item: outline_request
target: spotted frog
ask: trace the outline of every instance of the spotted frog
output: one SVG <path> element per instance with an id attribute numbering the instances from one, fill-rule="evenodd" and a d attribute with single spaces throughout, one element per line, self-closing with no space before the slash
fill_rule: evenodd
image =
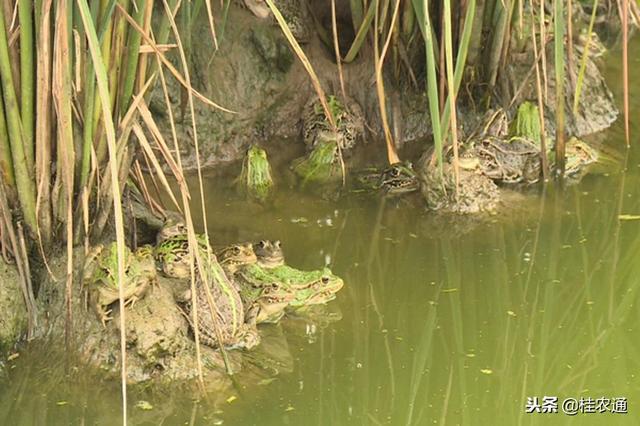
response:
<path id="1" fill-rule="evenodd" d="M 293 299 L 289 302 L 288 306 L 292 308 L 298 308 L 302 306 L 316 304 L 322 304 L 334 299 L 336 294 L 343 286 L 343 280 L 335 275 L 327 268 L 321 270 L 309 271 L 304 271 L 293 268 L 287 265 L 283 265 L 268 269 L 262 268 L 257 265 L 248 265 L 239 271 L 241 278 L 247 283 L 256 287 L 262 286 L 266 283 L 270 284 L 275 283 L 280 285 L 286 290 L 294 294 Z"/>
<path id="2" fill-rule="evenodd" d="M 399 162 L 389 166 L 382 170 L 375 168 L 366 169 L 361 176 L 358 177 L 358 181 L 363 188 L 377 191 L 381 191 L 386 194 L 395 195 L 413 192 L 419 189 L 419 181 L 411 163 L 409 162 Z"/>
<path id="3" fill-rule="evenodd" d="M 146 294 L 148 288 L 157 281 L 156 270 L 148 247 L 144 247 L 133 253 L 125 246 L 124 266 L 125 280 L 122 284 L 118 282 L 118 259 L 115 241 L 106 247 L 99 245 L 93 247 L 88 253 L 83 270 L 83 285 L 87 289 L 89 302 L 104 326 L 111 319 L 109 305 L 119 300 L 120 290 L 120 285 L 122 285 L 123 298 L 126 306 L 132 305 Z"/>
<path id="4" fill-rule="evenodd" d="M 232 274 L 239 268 L 247 264 L 252 264 L 257 262 L 257 257 L 252 244 L 250 243 L 237 243 L 226 247 L 216 252 L 217 259 L 224 270 L 227 274 Z"/>
<path id="5" fill-rule="evenodd" d="M 331 95 L 327 97 L 327 104 L 336 126 L 336 131 L 333 131 L 329 122 L 326 117 L 324 110 L 317 96 L 313 97 L 308 101 L 303 110 L 303 138 L 308 150 L 312 150 L 320 143 L 328 141 L 336 141 L 340 150 L 347 150 L 353 147 L 355 143 L 364 133 L 364 118 L 361 107 L 352 99 L 347 99 L 345 104 L 335 96 Z"/>

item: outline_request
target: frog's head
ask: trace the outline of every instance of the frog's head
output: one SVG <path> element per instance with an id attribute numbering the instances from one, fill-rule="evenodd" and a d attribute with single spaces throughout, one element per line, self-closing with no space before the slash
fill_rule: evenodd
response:
<path id="1" fill-rule="evenodd" d="M 337 292 L 343 287 L 344 283 L 342 279 L 334 275 L 327 267 L 320 271 L 315 271 L 309 272 L 309 284 L 303 288 L 300 288 L 296 293 L 296 297 L 290 306 L 301 306 L 317 304 L 322 304 L 334 299 Z"/>
<path id="2" fill-rule="evenodd" d="M 154 247 L 150 245 L 143 245 L 138 248 L 134 253 L 134 260 L 136 265 L 137 273 L 145 277 L 150 278 L 155 278 L 156 274 L 156 268 L 154 256 L 155 254 Z"/>
<path id="3" fill-rule="evenodd" d="M 159 231 L 156 237 L 156 243 L 159 244 L 168 239 L 172 237 L 183 235 L 187 235 L 187 228 L 183 218 L 179 215 L 175 213 L 169 213 L 166 217 L 162 227 Z"/>
<path id="4" fill-rule="evenodd" d="M 220 264 L 228 270 L 234 272 L 239 266 L 256 263 L 257 259 L 251 243 L 241 243 L 232 245 L 222 250 L 218 253 L 216 255 Z"/>
<path id="5" fill-rule="evenodd" d="M 267 160 L 267 155 L 265 150 L 255 145 L 252 145 L 247 152 L 247 154 L 249 162 L 253 162 L 255 161 L 262 162 L 266 160 Z"/>
<path id="6" fill-rule="evenodd" d="M 260 323 L 265 322 L 269 323 L 276 322 L 284 315 L 285 308 L 295 299 L 295 293 L 285 286 L 275 282 L 264 286 L 260 290 L 260 294 L 257 299 L 256 302 L 260 308 L 258 313 L 257 320 Z"/>
<path id="7" fill-rule="evenodd" d="M 257 263 L 262 267 L 271 268 L 284 264 L 284 256 L 280 241 L 278 240 L 273 241 L 269 240 L 262 240 L 253 244 L 253 250 L 257 259 Z"/>
<path id="8" fill-rule="evenodd" d="M 389 193 L 393 194 L 397 194 L 411 192 L 419 189 L 418 184 L 419 186 L 418 180 L 411 163 L 405 162 L 400 162 L 393 164 L 381 174 L 381 181 L 379 186 L 384 189 Z"/>

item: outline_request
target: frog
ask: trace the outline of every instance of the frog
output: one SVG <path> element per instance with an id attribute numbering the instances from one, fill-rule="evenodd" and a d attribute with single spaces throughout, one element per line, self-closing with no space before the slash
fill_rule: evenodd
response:
<path id="1" fill-rule="evenodd" d="M 475 144 L 471 150 L 479 158 L 480 172 L 496 182 L 505 183 L 521 183 L 529 184 L 537 182 L 540 178 L 541 168 L 540 149 L 530 138 L 516 136 L 508 139 L 493 137 L 486 137 Z"/>
<path id="2" fill-rule="evenodd" d="M 314 28 L 313 20 L 307 4 L 307 0 L 274 0 L 274 3 L 282 15 L 287 24 L 288 28 L 296 40 L 300 43 L 307 43 L 311 38 L 313 34 Z M 275 19 L 271 12 L 271 10 L 264 0 L 243 0 L 243 4 L 257 17 L 261 19 L 272 19 L 275 24 Z"/>
<path id="3" fill-rule="evenodd" d="M 414 172 L 412 163 L 408 162 L 397 162 L 381 170 L 377 168 L 371 168 L 367 169 L 357 178 L 358 182 L 363 188 L 382 192 L 391 195 L 399 195 L 414 192 L 419 189 L 419 183 L 416 173 Z"/>
<path id="4" fill-rule="evenodd" d="M 97 245 L 91 248 L 86 257 L 82 275 L 83 285 L 87 290 L 89 303 L 96 313 L 103 326 L 106 327 L 107 322 L 111 320 L 109 305 L 119 300 L 120 292 L 118 278 L 118 265 L 117 246 L 115 241 L 106 247 L 102 245 Z M 147 248 L 134 254 L 129 248 L 125 247 L 124 256 L 124 264 L 125 280 L 122 289 L 125 306 L 133 306 L 137 300 L 145 296 L 150 286 L 158 282 L 154 264 L 147 252 Z"/>
<path id="5" fill-rule="evenodd" d="M 175 278 L 182 279 L 190 277 L 191 273 L 189 242 L 187 234 L 177 234 L 166 238 L 157 245 L 154 253 L 157 266 L 164 276 L 171 278 Z M 196 234 L 196 241 L 201 252 L 206 253 L 207 249 L 206 237 L 200 234 Z"/>
<path id="6" fill-rule="evenodd" d="M 281 242 L 278 240 L 261 240 L 261 241 L 251 244 L 257 260 L 257 264 L 261 267 L 266 269 L 273 268 L 283 265 L 285 263 L 283 250 L 281 246 Z"/>
<path id="7" fill-rule="evenodd" d="M 200 341 L 213 348 L 217 348 L 222 344 L 225 348 L 232 349 L 239 348 L 250 349 L 258 345 L 260 340 L 256 325 L 257 316 L 245 316 L 244 305 L 237 289 L 228 278 L 214 255 L 208 256 L 201 251 L 201 255 L 204 259 L 197 271 L 195 277 L 195 297 L 198 308 L 198 316 L 197 325 Z M 190 288 L 183 298 L 189 318 L 194 314 Z M 213 301 L 213 307 L 208 301 Z M 196 328 L 192 322 L 192 328 Z"/>
<path id="8" fill-rule="evenodd" d="M 431 167 L 428 162 L 424 162 L 419 172 L 419 177 L 421 181 L 420 189 L 429 209 L 460 214 L 475 214 L 483 212 L 491 212 L 495 210 L 498 204 L 499 192 L 497 185 L 487 176 L 479 172 L 477 163 L 474 167 L 464 168 L 460 167 L 458 171 L 458 181 L 456 186 L 454 166 L 448 161 L 443 164 L 441 173 L 437 167 Z"/>
<path id="9" fill-rule="evenodd" d="M 235 243 L 219 250 L 215 253 L 219 262 L 224 270 L 228 274 L 233 274 L 240 267 L 247 264 L 257 263 L 257 257 L 252 243 Z"/>
<path id="10" fill-rule="evenodd" d="M 239 271 L 242 280 L 249 284 L 259 288 L 267 284 L 277 283 L 287 290 L 294 294 L 294 296 L 287 306 L 294 309 L 307 305 L 318 304 L 322 304 L 334 299 L 337 292 L 342 288 L 344 284 L 342 279 L 334 275 L 329 268 L 311 271 L 304 271 L 296 269 L 285 264 L 273 268 L 267 269 L 263 268 L 257 265 L 248 265 Z"/>
<path id="11" fill-rule="evenodd" d="M 585 142 L 575 137 L 571 137 L 566 143 L 565 148 L 565 177 L 576 178 L 580 178 L 586 171 L 589 165 L 596 163 L 599 159 L 599 152 Z"/>
<path id="12" fill-rule="evenodd" d="M 234 275 L 233 281 L 239 291 L 244 304 L 247 310 L 246 315 L 250 318 L 255 318 L 256 324 L 265 323 L 277 323 L 284 315 L 285 309 L 294 298 L 295 294 L 291 290 L 279 283 L 270 281 L 257 283 L 248 281 L 243 278 L 242 274 L 238 273 Z"/>
<path id="13" fill-rule="evenodd" d="M 318 144 L 328 141 L 335 141 L 340 151 L 348 150 L 354 147 L 356 142 L 364 133 L 364 115 L 359 104 L 350 98 L 343 100 L 339 100 L 335 95 L 329 95 L 326 99 L 326 103 L 335 123 L 336 127 L 335 131 L 332 129 L 318 96 L 312 97 L 305 105 L 303 109 L 303 139 L 308 151 L 313 150 Z"/>

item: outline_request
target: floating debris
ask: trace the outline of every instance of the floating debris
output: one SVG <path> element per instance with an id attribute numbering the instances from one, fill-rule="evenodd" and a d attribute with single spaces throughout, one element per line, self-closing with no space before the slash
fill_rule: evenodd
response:
<path id="1" fill-rule="evenodd" d="M 489 369 L 481 369 L 480 371 L 482 374 L 489 375 L 493 374 L 493 370 Z"/>
<path id="2" fill-rule="evenodd" d="M 147 411 L 150 410 L 151 410 L 154 408 L 152 404 L 145 400 L 139 400 L 135 405 L 136 408 Z"/>
<path id="3" fill-rule="evenodd" d="M 640 215 L 622 214 L 618 216 L 619 221 L 620 220 L 628 221 L 633 220 L 640 220 Z"/>

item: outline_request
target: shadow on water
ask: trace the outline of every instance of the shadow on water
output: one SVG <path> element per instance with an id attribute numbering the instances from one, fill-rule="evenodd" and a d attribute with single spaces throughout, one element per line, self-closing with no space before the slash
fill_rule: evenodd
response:
<path id="1" fill-rule="evenodd" d="M 349 197 L 333 203 L 285 189 L 268 208 L 247 204 L 216 181 L 209 181 L 208 212 L 215 243 L 264 238 L 280 238 L 291 265 L 309 269 L 328 264 L 347 284 L 330 307 L 338 321 L 315 318 L 288 318 L 278 327 L 263 328 L 266 343 L 247 374 L 236 379 L 236 387 L 223 388 L 211 401 L 199 401 L 185 391 L 136 389 L 132 392 L 132 424 L 460 424 L 468 425 L 593 424 L 636 424 L 640 397 L 640 312 L 637 308 L 640 283 L 640 220 L 633 220 L 640 212 L 640 152 L 635 146 L 625 159 L 627 171 L 606 176 L 588 176 L 578 185 L 561 188 L 551 185 L 540 195 L 521 197 L 520 208 L 481 221 L 441 218 L 394 201 Z M 56 357 L 34 349 L 8 364 L 0 380 L 0 423 L 29 425 L 60 424 L 115 424 L 119 417 L 119 396 L 117 385 L 88 377 L 81 371 L 62 372 Z M 578 398 L 627 397 L 629 414 L 585 414 L 572 417 L 561 414 L 525 414 L 526 398 L 547 395 Z M 624 144 L 620 122 L 605 134 L 611 147 Z M 632 94 L 632 118 L 640 114 L 640 97 Z M 133 406 L 142 399 L 154 407 L 147 411 Z M 635 121 L 632 130 L 637 146 L 640 123 Z M 609 70 L 614 84 L 619 68 L 614 63 Z M 632 51 L 640 51 L 637 39 Z"/>

